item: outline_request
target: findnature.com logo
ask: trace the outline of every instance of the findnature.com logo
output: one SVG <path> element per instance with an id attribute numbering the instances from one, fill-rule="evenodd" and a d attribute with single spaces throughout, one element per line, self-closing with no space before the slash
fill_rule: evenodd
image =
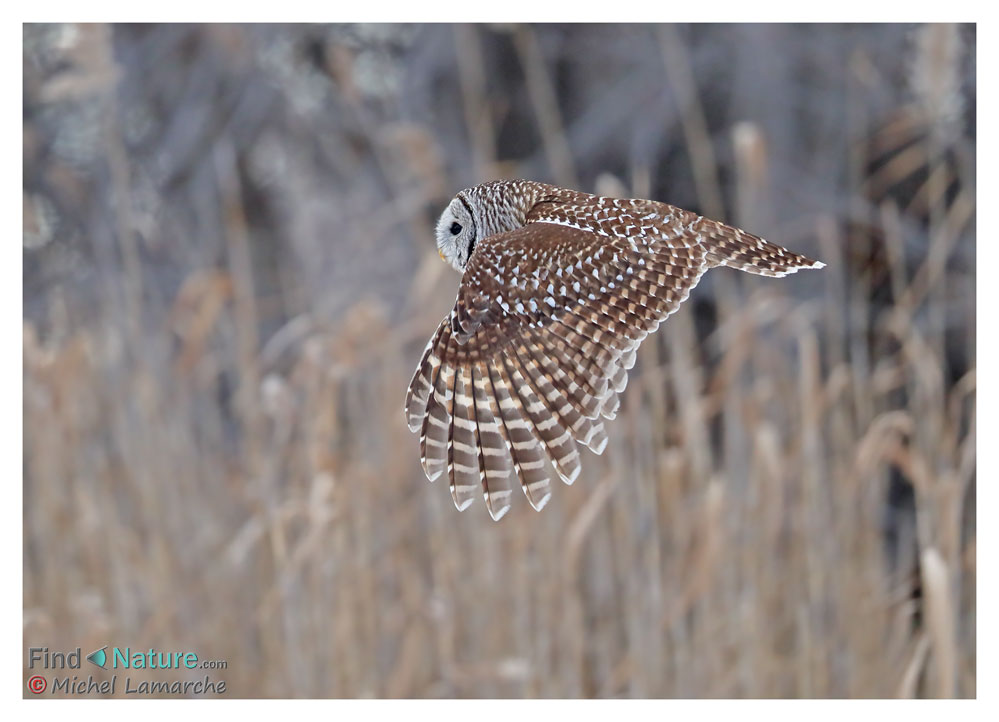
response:
<path id="1" fill-rule="evenodd" d="M 82 658 L 82 648 L 67 652 L 55 652 L 46 647 L 32 647 L 28 649 L 27 668 L 32 671 L 39 669 L 54 672 L 50 675 L 33 673 L 27 680 L 27 689 L 34 695 L 86 695 L 90 694 L 115 695 L 121 692 L 127 695 L 220 695 L 226 692 L 226 682 L 206 674 L 194 679 L 189 674 L 184 677 L 165 680 L 134 678 L 130 672 L 134 670 L 169 670 L 188 673 L 193 670 L 218 670 L 227 668 L 226 660 L 201 660 L 196 652 L 190 651 L 164 652 L 151 647 L 147 650 L 135 650 L 105 645 Z M 82 672 L 75 675 L 67 670 L 81 670 L 83 659 L 102 670 L 113 672 L 109 677 L 98 672 L 82 676 Z M 129 670 L 120 676 L 117 670 Z"/>

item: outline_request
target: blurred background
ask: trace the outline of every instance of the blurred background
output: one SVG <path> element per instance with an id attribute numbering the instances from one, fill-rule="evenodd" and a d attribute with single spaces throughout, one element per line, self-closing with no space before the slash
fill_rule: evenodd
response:
<path id="1" fill-rule="evenodd" d="M 134 26 L 24 25 L 23 34 L 24 645 L 89 651 L 105 645 L 192 651 L 228 665 L 211 673 L 235 697 L 900 697 L 975 696 L 975 92 L 975 26 L 569 25 Z M 427 483 L 401 406 L 424 343 L 452 305 L 459 277 L 436 256 L 431 227 L 449 198 L 461 188 L 499 176 L 532 178 L 593 192 L 663 200 L 739 226 L 827 263 L 827 269 L 773 281 L 719 268 L 706 276 L 685 306 L 643 345 L 603 457 L 585 453 L 583 475 L 536 514 L 523 499 L 497 524 L 480 501 L 459 514 L 444 483 Z"/>

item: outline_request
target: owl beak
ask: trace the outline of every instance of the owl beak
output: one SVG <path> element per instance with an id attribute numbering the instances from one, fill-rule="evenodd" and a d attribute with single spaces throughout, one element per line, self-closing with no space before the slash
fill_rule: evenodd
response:
<path id="1" fill-rule="evenodd" d="M 439 247 L 438 249 L 438 254 L 442 261 L 447 262 L 447 260 L 444 255 L 441 249 Z"/>

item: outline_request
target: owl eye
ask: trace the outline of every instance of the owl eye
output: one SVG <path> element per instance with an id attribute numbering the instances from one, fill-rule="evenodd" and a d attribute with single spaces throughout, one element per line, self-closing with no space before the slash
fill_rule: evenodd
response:
<path id="1" fill-rule="evenodd" d="M 459 234 L 462 230 L 462 226 L 457 222 L 453 222 L 450 227 L 450 233 L 455 236 Z"/>

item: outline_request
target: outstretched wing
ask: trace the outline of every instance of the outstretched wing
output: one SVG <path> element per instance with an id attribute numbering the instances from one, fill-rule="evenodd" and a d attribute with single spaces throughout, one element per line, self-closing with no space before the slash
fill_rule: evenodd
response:
<path id="1" fill-rule="evenodd" d="M 422 465 L 432 481 L 446 471 L 456 507 L 464 510 L 481 488 L 491 516 L 496 520 L 508 511 L 516 478 L 533 506 L 540 510 L 551 496 L 547 460 L 566 483 L 572 483 L 581 471 L 577 442 L 600 454 L 607 442 L 601 418 L 613 418 L 639 343 L 683 302 L 706 268 L 705 252 L 688 231 L 697 216 L 673 218 L 672 207 L 652 202 L 596 200 L 631 205 L 615 207 L 602 216 L 600 206 L 576 214 L 564 204 L 542 203 L 535 207 L 524 227 L 481 240 L 463 274 L 454 310 L 441 323 L 425 351 L 411 383 L 405 408 L 410 430 L 420 430 Z"/>

